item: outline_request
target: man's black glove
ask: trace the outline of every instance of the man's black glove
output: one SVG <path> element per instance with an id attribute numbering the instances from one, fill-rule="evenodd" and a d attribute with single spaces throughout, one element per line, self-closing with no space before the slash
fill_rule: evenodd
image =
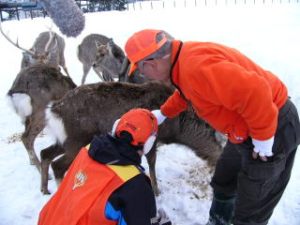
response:
<path id="1" fill-rule="evenodd" d="M 172 225 L 172 224 L 167 215 L 165 211 L 161 208 L 158 211 L 158 216 L 152 220 L 152 224 L 155 225 Z"/>

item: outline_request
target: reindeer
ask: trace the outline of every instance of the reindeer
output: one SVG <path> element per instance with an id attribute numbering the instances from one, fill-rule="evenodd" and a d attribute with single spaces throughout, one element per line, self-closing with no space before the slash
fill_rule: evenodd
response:
<path id="1" fill-rule="evenodd" d="M 26 49 L 20 46 L 18 42 L 14 43 L 4 32 L 0 22 L 0 31 L 5 38 L 12 44 L 23 51 L 23 56 L 21 64 L 21 69 L 29 66 L 37 64 L 42 63 L 52 66 L 59 69 L 61 65 L 67 76 L 69 76 L 69 74 L 65 64 L 64 52 L 65 46 L 65 42 L 63 38 L 56 33 L 52 31 L 43 32 L 39 34 L 35 41 L 33 45 L 30 49 Z"/>
<path id="2" fill-rule="evenodd" d="M 76 86 L 69 76 L 68 78 L 63 76 L 58 69 L 47 64 L 39 63 L 25 68 L 20 71 L 15 80 L 7 95 L 11 101 L 13 107 L 18 115 L 21 117 L 22 121 L 25 125 L 25 130 L 22 136 L 22 141 L 29 155 L 30 163 L 36 166 L 40 171 L 40 163 L 34 150 L 34 142 L 36 137 L 43 129 L 45 125 L 45 118 L 44 111 L 50 101 L 57 100 L 61 98 L 66 92 L 76 87 Z M 103 60 L 102 65 L 110 70 L 114 69 L 114 63 L 112 63 L 108 60 Z M 115 60 L 115 58 L 111 58 L 111 60 Z M 109 68 L 113 67 L 113 69 Z"/>
<path id="3" fill-rule="evenodd" d="M 119 82 L 124 82 L 140 84 L 144 83 L 149 81 L 149 79 L 142 74 L 137 70 L 133 71 L 133 72 L 130 76 L 128 75 L 130 63 L 127 57 L 125 57 L 125 59 L 123 61 L 122 66 L 119 73 L 119 77 L 118 78 Z"/>
<path id="4" fill-rule="evenodd" d="M 113 78 L 117 78 L 119 72 L 122 64 L 125 57 L 123 50 L 113 42 L 113 40 L 103 35 L 97 34 L 90 34 L 84 38 L 82 42 L 78 47 L 77 55 L 79 60 L 83 63 L 83 74 L 81 84 L 85 84 L 86 77 L 91 68 L 92 67 L 101 80 L 106 81 L 113 81 Z"/>
<path id="5" fill-rule="evenodd" d="M 110 131 L 115 120 L 130 109 L 140 107 L 150 109 L 156 109 L 172 94 L 173 90 L 169 87 L 161 83 L 153 82 L 148 82 L 144 84 L 135 84 L 112 82 L 106 82 L 81 86 L 68 92 L 62 99 L 53 103 L 52 106 L 46 109 L 47 127 L 56 139 L 56 143 L 41 151 L 41 166 L 42 170 L 41 183 L 41 191 L 45 194 L 50 194 L 47 188 L 48 182 L 48 173 L 50 163 L 57 181 L 60 182 L 69 166 L 75 158 L 81 147 L 87 145 L 92 139 L 94 135 L 103 134 Z M 169 119 L 160 126 L 157 139 L 158 142 L 168 143 L 175 142 L 187 145 L 193 149 L 198 156 L 207 159 L 210 164 L 214 165 L 221 152 L 221 145 L 215 140 L 214 131 L 210 126 L 200 119 L 190 110 L 173 119 Z M 150 175 L 155 193 L 158 194 L 155 170 L 156 154 L 156 145 L 147 156 L 150 171 Z M 62 156 L 55 160 L 53 159 L 62 153 Z"/>
<path id="6" fill-rule="evenodd" d="M 21 138 L 24 145 L 28 153 L 31 164 L 36 166 L 40 171 L 40 162 L 34 150 L 34 142 L 36 137 L 43 129 L 45 125 L 45 109 L 49 102 L 60 99 L 68 91 L 76 87 L 71 78 L 64 76 L 57 68 L 44 64 L 36 64 L 25 68 L 20 71 L 15 80 L 7 95 L 13 106 L 17 114 L 21 117 L 22 121 L 25 125 L 25 130 Z"/>

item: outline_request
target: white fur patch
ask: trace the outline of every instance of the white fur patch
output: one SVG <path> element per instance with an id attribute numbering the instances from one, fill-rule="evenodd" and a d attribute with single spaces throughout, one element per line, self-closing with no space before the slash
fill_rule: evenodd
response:
<path id="1" fill-rule="evenodd" d="M 114 136 L 115 138 L 115 135 L 116 129 L 119 123 L 120 119 L 118 119 L 114 122 L 111 133 L 113 137 Z"/>
<path id="2" fill-rule="evenodd" d="M 29 95 L 22 93 L 15 93 L 11 95 L 13 96 L 8 96 L 8 100 L 9 104 L 21 118 L 22 122 L 24 123 L 26 117 L 31 115 L 32 113 L 31 97 Z"/>
<path id="3" fill-rule="evenodd" d="M 149 152 L 153 146 L 153 143 L 154 145 L 156 138 L 156 134 L 155 136 L 154 134 L 150 136 L 146 141 L 143 147 L 143 152 L 145 155 L 149 153 Z"/>
<path id="4" fill-rule="evenodd" d="M 51 111 L 51 102 L 47 107 L 45 111 L 46 119 L 46 126 L 45 128 L 49 131 L 50 135 L 54 137 L 60 144 L 63 144 L 67 137 L 67 136 L 64 125 L 62 120 L 59 116 L 52 112 Z"/>

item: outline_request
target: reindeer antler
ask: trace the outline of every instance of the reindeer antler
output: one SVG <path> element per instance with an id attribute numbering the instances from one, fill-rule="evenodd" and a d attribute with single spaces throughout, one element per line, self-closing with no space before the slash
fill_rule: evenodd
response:
<path id="1" fill-rule="evenodd" d="M 4 32 L 2 28 L 2 22 L 0 22 L 0 30 L 1 34 L 5 37 L 5 39 L 11 43 L 12 44 L 19 49 L 23 50 L 23 51 L 27 52 L 32 55 L 34 55 L 36 54 L 32 51 L 24 48 L 19 45 L 18 40 L 18 38 L 16 42 L 16 43 L 11 40 Z"/>

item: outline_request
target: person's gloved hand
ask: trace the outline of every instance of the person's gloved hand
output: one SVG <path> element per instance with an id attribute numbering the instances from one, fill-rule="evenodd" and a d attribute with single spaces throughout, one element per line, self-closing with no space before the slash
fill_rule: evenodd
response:
<path id="1" fill-rule="evenodd" d="M 166 120 L 166 116 L 164 116 L 161 112 L 161 110 L 157 109 L 159 110 L 153 110 L 151 111 L 156 118 L 158 122 L 158 126 L 159 125 L 164 122 L 165 118 Z"/>
<path id="2" fill-rule="evenodd" d="M 165 211 L 161 208 L 159 209 L 158 210 L 158 219 L 159 223 L 157 224 L 162 225 L 172 225 L 172 224 Z"/>
<path id="3" fill-rule="evenodd" d="M 274 136 L 269 139 L 262 141 L 254 139 L 252 139 L 252 144 L 253 142 L 254 147 L 252 155 L 252 156 L 255 160 L 259 156 L 262 161 L 267 161 L 267 157 L 269 157 L 273 156 L 272 148 L 273 146 L 274 140 Z"/>

